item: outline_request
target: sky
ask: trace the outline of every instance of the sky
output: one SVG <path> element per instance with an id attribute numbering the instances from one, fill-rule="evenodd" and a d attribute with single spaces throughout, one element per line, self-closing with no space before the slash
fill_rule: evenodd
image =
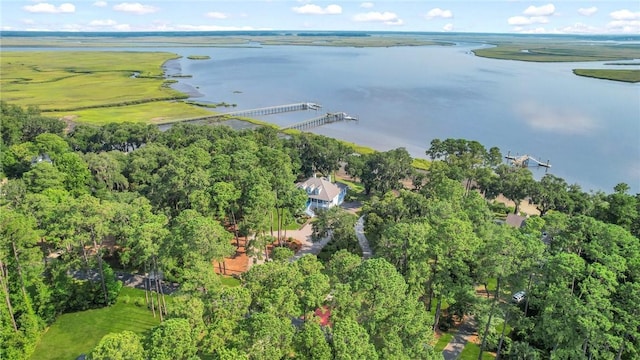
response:
<path id="1" fill-rule="evenodd" d="M 354 1 L 350 0 L 320 1 L 316 0 L 227 0 L 141 1 L 70 0 L 62 1 L 0 0 L 0 29 L 24 31 L 108 31 L 119 32 L 142 31 L 207 31 L 230 30 L 281 30 L 316 31 L 334 30 L 351 31 L 398 31 L 580 34 L 640 34 L 640 0 L 567 0 L 545 1 L 515 0 L 439 0 Z"/>

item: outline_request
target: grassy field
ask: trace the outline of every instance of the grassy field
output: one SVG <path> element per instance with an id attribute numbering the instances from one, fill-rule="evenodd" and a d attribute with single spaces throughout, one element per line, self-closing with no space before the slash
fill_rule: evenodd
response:
<path id="1" fill-rule="evenodd" d="M 125 287 L 121 291 L 116 304 L 110 307 L 66 314 L 59 317 L 43 336 L 31 359 L 38 360 L 51 360 L 55 359 L 72 360 L 81 354 L 90 352 L 103 336 L 109 333 L 128 330 L 141 334 L 160 323 L 159 319 L 153 317 L 151 311 L 147 309 L 145 305 L 141 306 L 135 305 L 136 302 L 144 304 L 144 291 Z"/>
<path id="2" fill-rule="evenodd" d="M 167 102 L 167 100 L 184 98 L 188 96 L 168 87 L 161 66 L 165 62 L 178 56 L 174 54 L 165 52 L 107 52 L 93 51 L 71 52 L 67 51 L 25 52 L 3 51 L 0 61 L 0 84 L 2 100 L 21 106 L 39 106 L 45 115 L 75 118 L 80 122 L 102 124 L 114 121 L 134 121 L 155 122 L 154 119 L 175 119 L 209 114 L 205 110 L 179 102 Z"/>
<path id="3" fill-rule="evenodd" d="M 581 76 L 594 78 L 611 80 L 634 83 L 640 82 L 640 70 L 634 70 L 602 69 L 573 69 L 574 74 Z"/>
<path id="4" fill-rule="evenodd" d="M 43 115 L 58 118 L 64 118 L 81 123 L 88 123 L 98 125 L 102 125 L 111 122 L 138 122 L 159 124 L 186 118 L 211 115 L 212 112 L 202 108 L 184 103 L 180 101 L 161 101 L 142 104 L 114 107 L 99 108 L 79 110 L 58 111 L 54 112 L 48 111 L 43 111 Z"/>

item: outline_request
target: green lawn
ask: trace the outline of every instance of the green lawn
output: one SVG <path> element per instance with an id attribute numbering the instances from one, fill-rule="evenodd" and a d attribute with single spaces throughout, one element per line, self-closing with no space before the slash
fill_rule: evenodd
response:
<path id="1" fill-rule="evenodd" d="M 147 309 L 145 305 L 139 306 L 135 305 L 136 299 L 140 299 L 144 305 L 144 291 L 125 287 L 121 292 L 115 305 L 105 308 L 65 314 L 60 316 L 42 337 L 31 359 L 37 360 L 60 359 L 72 360 L 81 354 L 90 352 L 104 335 L 113 332 L 128 330 L 141 334 L 160 323 L 159 319 L 153 317 L 151 311 Z"/>
<path id="2" fill-rule="evenodd" d="M 291 215 L 287 209 L 283 209 L 283 226 L 281 231 L 285 230 L 299 230 L 301 227 L 301 225 L 297 223 L 295 217 Z M 277 236 L 276 232 L 278 227 L 278 214 L 276 209 L 272 209 L 272 226 L 274 230 L 274 236 Z"/>
<path id="3" fill-rule="evenodd" d="M 480 347 L 476 343 L 468 342 L 465 346 L 459 358 L 457 359 L 464 360 L 477 360 L 480 352 Z M 482 358 L 484 360 L 493 360 L 495 357 L 490 353 L 484 352 Z"/>
<path id="4" fill-rule="evenodd" d="M 225 276 L 221 276 L 221 284 L 226 287 L 232 287 L 239 286 L 240 284 L 240 280 L 237 279 L 232 277 Z"/>
<path id="5" fill-rule="evenodd" d="M 442 352 L 444 349 L 452 339 L 454 335 L 450 332 L 445 332 L 447 333 L 442 333 L 442 334 L 436 343 L 434 347 L 435 351 L 438 352 Z"/>

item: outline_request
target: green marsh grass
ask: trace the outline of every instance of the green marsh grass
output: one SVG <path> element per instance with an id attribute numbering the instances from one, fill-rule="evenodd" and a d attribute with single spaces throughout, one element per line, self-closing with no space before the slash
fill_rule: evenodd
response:
<path id="1" fill-rule="evenodd" d="M 574 69 L 573 73 L 579 76 L 601 79 L 611 80 L 624 82 L 635 83 L 640 82 L 640 70 L 636 70 L 632 69 L 628 70 L 610 69 Z"/>
<path id="2" fill-rule="evenodd" d="M 25 52 L 3 51 L 0 61 L 0 81 L 2 100 L 21 106 L 39 106 L 42 111 L 68 110 L 115 106 L 187 97 L 186 95 L 172 89 L 165 85 L 166 81 L 163 77 L 162 64 L 178 55 L 166 52 L 122 52 L 98 51 L 76 52 L 69 51 Z"/>
<path id="3" fill-rule="evenodd" d="M 640 57 L 640 46 L 635 45 L 621 46 L 598 44 L 569 43 L 537 41 L 524 41 L 520 43 L 498 43 L 496 47 L 477 49 L 473 50 L 476 56 L 498 59 L 527 61 L 538 62 L 569 62 L 600 61 L 621 60 L 634 59 Z"/>
<path id="4" fill-rule="evenodd" d="M 211 57 L 206 55 L 190 55 L 186 57 L 191 60 L 206 60 L 211 59 Z"/>
<path id="5" fill-rule="evenodd" d="M 170 122 L 182 119 L 203 116 L 210 116 L 214 114 L 211 111 L 181 102 L 169 101 L 163 101 L 161 102 L 153 102 L 135 105 L 89 109 L 70 111 L 63 111 L 51 112 L 43 111 L 43 115 L 58 118 L 64 117 L 79 123 L 86 123 L 100 125 L 112 122 L 139 122 L 155 124 Z"/>

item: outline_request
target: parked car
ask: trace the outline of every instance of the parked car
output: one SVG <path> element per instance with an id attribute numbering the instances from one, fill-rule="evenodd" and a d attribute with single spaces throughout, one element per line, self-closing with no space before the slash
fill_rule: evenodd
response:
<path id="1" fill-rule="evenodd" d="M 513 302 L 518 303 L 519 303 L 524 299 L 526 295 L 525 291 L 517 291 L 512 297 Z"/>

